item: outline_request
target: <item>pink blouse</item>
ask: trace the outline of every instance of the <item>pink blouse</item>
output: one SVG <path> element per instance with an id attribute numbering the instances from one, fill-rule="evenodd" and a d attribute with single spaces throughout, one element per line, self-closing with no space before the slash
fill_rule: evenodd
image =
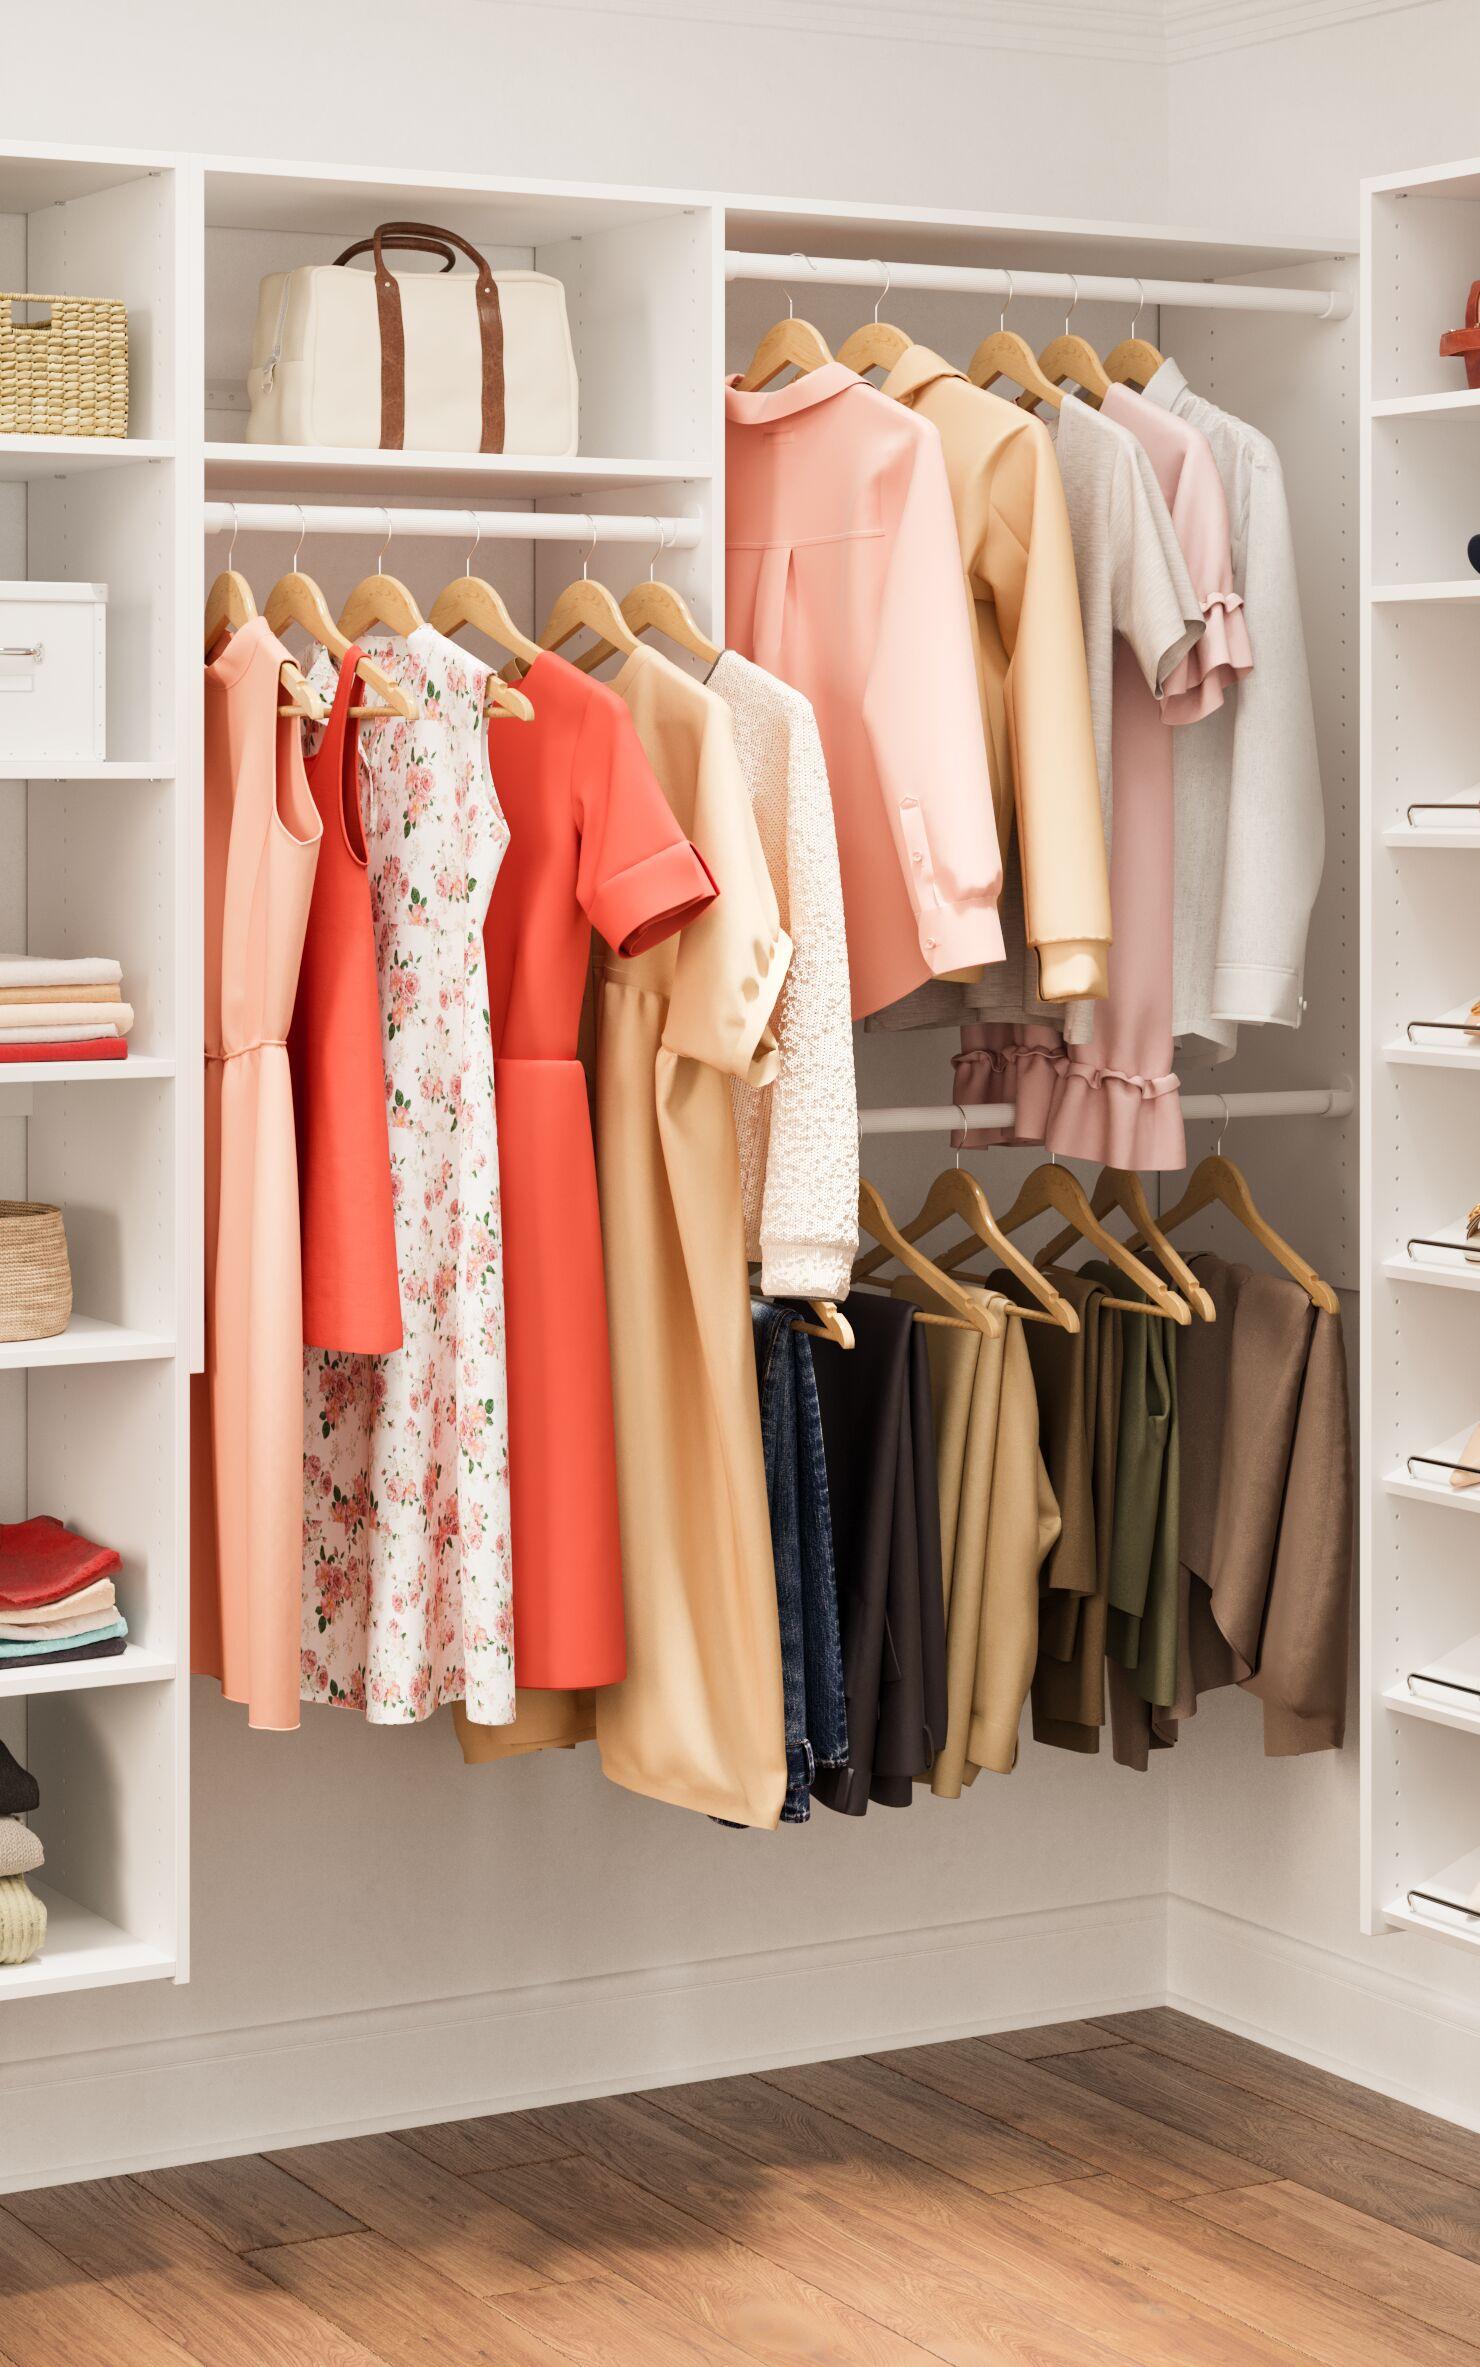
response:
<path id="1" fill-rule="evenodd" d="M 727 391 L 727 604 L 730 647 L 804 693 L 815 710 L 831 782 L 842 879 L 854 1017 L 881 1009 L 933 976 L 975 972 L 1004 953 L 997 908 L 1001 868 L 966 599 L 944 455 L 936 427 L 834 363 L 806 374 L 775 392 Z"/>

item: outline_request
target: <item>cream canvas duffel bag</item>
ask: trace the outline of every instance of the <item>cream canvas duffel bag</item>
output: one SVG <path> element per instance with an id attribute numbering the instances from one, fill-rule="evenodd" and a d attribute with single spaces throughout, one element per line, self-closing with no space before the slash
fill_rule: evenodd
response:
<path id="1" fill-rule="evenodd" d="M 562 283 L 548 275 L 524 270 L 494 274 L 483 256 L 457 233 L 420 222 L 386 222 L 327 265 L 306 265 L 261 281 L 248 386 L 251 403 L 247 440 L 262 443 L 552 456 L 575 455 L 578 435 L 578 385 Z M 385 259 L 388 248 L 441 254 L 444 272 L 394 275 Z M 349 268 L 355 257 L 373 252 L 373 273 Z M 476 266 L 476 275 L 456 271 L 456 248 Z"/>

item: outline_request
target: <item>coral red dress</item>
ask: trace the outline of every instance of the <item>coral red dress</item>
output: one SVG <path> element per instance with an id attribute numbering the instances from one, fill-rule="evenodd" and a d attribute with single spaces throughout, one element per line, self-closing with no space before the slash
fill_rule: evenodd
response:
<path id="1" fill-rule="evenodd" d="M 349 711 L 356 701 L 358 648 L 342 660 L 330 721 L 305 769 L 324 828 L 288 1043 L 297 1138 L 302 1248 L 303 1340 L 310 1347 L 366 1354 L 394 1352 L 403 1344 L 373 916 L 359 789 L 359 730 Z"/>
<path id="2" fill-rule="evenodd" d="M 485 924 L 503 1217 L 516 1679 L 521 1688 L 590 1688 L 618 1682 L 626 1669 L 611 1380 L 602 1242 L 585 1074 L 576 1055 L 593 926 L 621 956 L 646 952 L 710 906 L 717 894 L 706 867 L 677 824 L 621 699 L 552 652 L 535 661 L 522 685 L 536 708 L 533 723 L 492 722 L 489 759 L 511 834 Z"/>

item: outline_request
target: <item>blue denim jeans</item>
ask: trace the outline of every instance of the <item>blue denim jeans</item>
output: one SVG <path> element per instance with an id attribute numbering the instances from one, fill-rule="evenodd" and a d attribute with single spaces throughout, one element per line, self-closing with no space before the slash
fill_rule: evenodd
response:
<path id="1" fill-rule="evenodd" d="M 810 1816 L 810 1788 L 814 1767 L 840 1765 L 847 1757 L 846 1714 L 831 1520 L 822 1428 L 809 1336 L 796 1330 L 796 1309 L 753 1299 L 752 1313 L 782 1654 L 788 1787 L 781 1820 L 800 1823 Z"/>

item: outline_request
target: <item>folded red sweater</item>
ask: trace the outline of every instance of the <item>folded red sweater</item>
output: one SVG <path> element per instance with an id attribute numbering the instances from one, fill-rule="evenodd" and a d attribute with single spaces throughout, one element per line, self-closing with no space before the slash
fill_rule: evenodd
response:
<path id="1" fill-rule="evenodd" d="M 60 1602 L 79 1588 L 120 1568 L 120 1556 L 114 1549 L 101 1547 L 72 1532 L 52 1516 L 38 1516 L 16 1524 L 0 1524 L 0 1608 L 18 1608 Z"/>
<path id="2" fill-rule="evenodd" d="M 69 1061 L 125 1058 L 128 1051 L 127 1041 L 117 1036 L 71 1041 L 8 1042 L 0 1045 L 0 1062 L 17 1061 Z"/>

